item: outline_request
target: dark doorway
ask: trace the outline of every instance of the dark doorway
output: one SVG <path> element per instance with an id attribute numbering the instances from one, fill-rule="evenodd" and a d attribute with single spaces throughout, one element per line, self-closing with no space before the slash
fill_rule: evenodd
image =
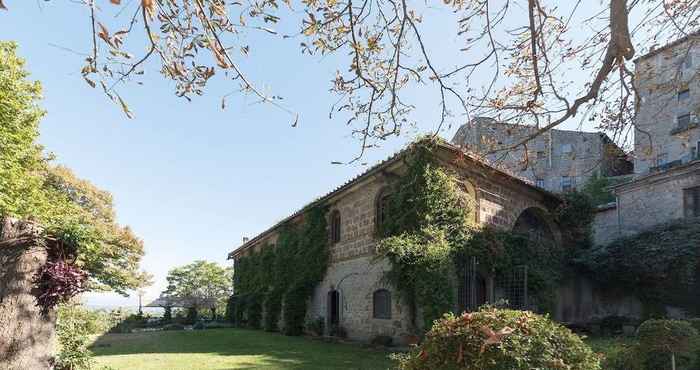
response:
<path id="1" fill-rule="evenodd" d="M 478 260 L 474 257 L 468 257 L 461 268 L 461 276 L 459 280 L 458 301 L 460 311 L 476 311 L 479 307 L 487 302 L 489 298 L 487 284 L 487 280 L 478 270 Z"/>
<path id="2" fill-rule="evenodd" d="M 340 292 L 336 290 L 332 290 L 328 292 L 327 302 L 328 312 L 328 320 L 331 331 L 335 328 L 339 326 L 340 322 Z"/>

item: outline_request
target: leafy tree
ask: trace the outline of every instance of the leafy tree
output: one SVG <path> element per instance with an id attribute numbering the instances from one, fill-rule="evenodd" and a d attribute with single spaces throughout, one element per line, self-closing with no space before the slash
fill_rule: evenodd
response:
<path id="1" fill-rule="evenodd" d="M 62 250 L 50 251 L 58 257 L 75 257 L 74 264 L 89 273 L 89 289 L 112 289 L 123 294 L 128 290 L 143 285 L 148 279 L 148 275 L 138 270 L 140 260 L 143 255 L 143 244 L 128 227 L 119 225 L 115 219 L 111 194 L 76 176 L 67 167 L 51 165 L 49 156 L 44 155 L 42 148 L 36 141 L 39 135 L 39 122 L 44 113 L 38 105 L 41 95 L 40 83 L 27 80 L 28 73 L 24 68 L 24 61 L 16 55 L 16 43 L 0 41 L 0 127 L 0 217 L 9 216 L 37 221 L 45 228 L 47 235 L 58 240 Z"/>
<path id="2" fill-rule="evenodd" d="M 368 0 L 304 0 L 228 1 L 220 0 L 84 0 L 92 31 L 83 35 L 90 50 L 81 71 L 86 83 L 106 93 L 130 118 L 132 114 L 119 92 L 125 82 L 141 83 L 141 76 L 153 58 L 161 63 L 157 68 L 163 77 L 174 82 L 176 95 L 187 99 L 204 93 L 210 79 L 227 79 L 237 93 L 249 95 L 297 116 L 293 109 L 282 105 L 281 98 L 260 88 L 261 84 L 239 64 L 259 47 L 257 33 L 299 43 L 301 53 L 338 56 L 339 64 L 330 89 L 340 97 L 333 110 L 347 116 L 343 119 L 362 143 L 362 152 L 384 138 L 399 134 L 418 119 L 412 112 L 419 102 L 412 92 L 421 89 L 432 92 L 440 104 L 435 116 L 439 127 L 461 122 L 464 116 L 492 116 L 500 121 L 537 125 L 536 136 L 572 118 L 585 116 L 623 142 L 633 122 L 636 87 L 632 72 L 636 46 L 656 45 L 657 41 L 677 39 L 696 31 L 699 2 L 692 0 L 609 0 L 597 2 L 538 0 L 516 1 L 458 0 L 429 4 L 423 2 Z M 442 31 L 436 38 L 425 32 L 425 20 L 440 17 L 437 23 L 451 27 L 451 34 Z M 514 142 L 512 148 L 523 146 L 530 137 Z M 297 29 L 292 34 L 280 33 L 277 29 Z M 581 71 L 581 78 L 572 78 L 571 70 Z M 454 40 L 454 44 L 445 46 L 445 38 Z"/>
<path id="3" fill-rule="evenodd" d="M 215 317 L 217 308 L 225 306 L 228 298 L 232 293 L 233 271 L 232 267 L 222 267 L 216 263 L 201 260 L 197 260 L 190 264 L 170 270 L 167 277 L 168 286 L 163 295 L 180 298 L 188 301 L 191 305 L 190 315 L 196 315 L 198 309 L 206 306 L 210 306 L 213 318 Z"/>

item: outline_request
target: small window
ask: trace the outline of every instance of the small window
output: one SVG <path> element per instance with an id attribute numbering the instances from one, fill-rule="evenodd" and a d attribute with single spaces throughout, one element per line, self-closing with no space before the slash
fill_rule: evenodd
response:
<path id="1" fill-rule="evenodd" d="M 340 241 L 341 237 L 341 219 L 339 210 L 334 210 L 331 214 L 331 226 L 330 230 L 331 234 L 331 243 L 336 243 Z"/>
<path id="2" fill-rule="evenodd" d="M 573 178 L 569 176 L 562 176 L 561 181 L 561 183 L 562 191 L 566 192 L 571 191 L 575 189 L 574 184 Z"/>
<path id="3" fill-rule="evenodd" d="M 684 115 L 679 115 L 677 118 L 677 126 L 680 128 L 684 128 L 689 126 L 691 121 L 691 115 L 689 114 L 682 114 Z"/>
<path id="4" fill-rule="evenodd" d="M 537 159 L 545 159 L 546 157 L 546 153 L 543 151 L 538 151 L 537 154 Z"/>
<path id="5" fill-rule="evenodd" d="M 546 187 L 545 186 L 545 180 L 543 179 L 538 178 L 537 180 L 536 178 L 536 186 L 542 188 Z"/>
<path id="6" fill-rule="evenodd" d="M 380 231 L 386 219 L 387 210 L 389 205 L 390 195 L 386 190 L 382 190 L 379 194 L 376 199 L 376 227 L 378 231 Z"/>
<path id="7" fill-rule="evenodd" d="M 688 52 L 683 62 L 683 67 L 684 69 L 688 69 L 692 67 L 693 66 L 693 62 L 692 53 Z"/>
<path id="8" fill-rule="evenodd" d="M 563 144 L 561 148 L 562 152 L 565 154 L 569 154 L 573 152 L 573 149 L 572 144 Z"/>
<path id="9" fill-rule="evenodd" d="M 690 90 L 688 89 L 686 89 L 681 91 L 678 94 L 678 102 L 680 103 L 684 103 L 690 100 Z"/>
<path id="10" fill-rule="evenodd" d="M 683 190 L 684 194 L 684 213 L 685 217 L 700 217 L 700 186 L 696 187 L 690 188 Z"/>
<path id="11" fill-rule="evenodd" d="M 385 289 L 381 289 L 377 290 L 373 293 L 373 318 L 380 319 L 391 319 L 391 293 Z"/>

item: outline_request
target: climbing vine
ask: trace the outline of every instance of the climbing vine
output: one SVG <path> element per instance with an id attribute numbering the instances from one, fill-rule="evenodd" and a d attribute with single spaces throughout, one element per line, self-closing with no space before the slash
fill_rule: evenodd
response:
<path id="1" fill-rule="evenodd" d="M 472 224 L 474 208 L 473 199 L 464 191 L 456 173 L 436 162 L 436 156 L 431 154 L 433 141 L 425 140 L 415 143 L 414 155 L 406 160 L 407 172 L 393 185 L 383 223 L 379 228 L 382 238 L 379 243 L 377 259 L 388 258 L 392 266 L 385 276 L 388 282 L 396 288 L 400 296 L 412 309 L 412 319 L 415 324 L 421 323 L 423 328 L 429 328 L 435 320 L 456 307 L 455 281 L 468 257 L 477 257 L 481 267 L 497 276 L 510 271 L 517 265 L 528 265 L 528 287 L 540 306 L 550 309 L 556 284 L 562 277 L 566 262 L 561 250 L 544 241 L 535 241 L 520 235 L 487 227 L 483 228 Z M 569 218 L 570 208 L 561 209 Z"/>
<path id="2" fill-rule="evenodd" d="M 232 297 L 233 315 L 236 324 L 273 331 L 281 330 L 286 335 L 298 335 L 302 334 L 308 301 L 312 294 L 315 286 L 323 279 L 329 262 L 326 218 L 327 208 L 318 206 L 311 209 L 304 214 L 302 225 L 285 225 L 279 233 L 276 245 L 265 245 L 261 251 L 239 259 L 234 274 L 236 296 Z M 282 328 L 277 328 L 280 317 L 284 318 Z"/>
<path id="3" fill-rule="evenodd" d="M 691 218 L 657 226 L 634 236 L 619 239 L 605 246 L 599 246 L 583 252 L 577 261 L 591 272 L 591 276 L 607 286 L 634 292 L 643 302 L 649 316 L 660 315 L 664 305 L 673 305 L 685 308 L 695 314 L 700 314 L 700 299 L 697 294 L 700 284 L 700 220 Z"/>

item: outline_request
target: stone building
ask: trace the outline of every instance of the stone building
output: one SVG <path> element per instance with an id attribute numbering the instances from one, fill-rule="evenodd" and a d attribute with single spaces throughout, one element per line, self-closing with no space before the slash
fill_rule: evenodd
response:
<path id="1" fill-rule="evenodd" d="M 658 224 L 686 217 L 700 217 L 700 127 L 698 117 L 700 110 L 700 81 L 696 79 L 700 66 L 700 35 L 695 33 L 652 51 L 636 60 L 636 78 L 639 105 L 636 114 L 634 180 L 612 187 L 613 192 L 616 196 L 616 202 L 599 210 L 595 223 L 595 242 L 605 244 L 619 237 L 632 235 Z"/>
<path id="2" fill-rule="evenodd" d="M 629 174 L 632 170 L 632 163 L 626 159 L 625 153 L 605 134 L 597 132 L 587 132 L 553 129 L 541 135 L 535 136 L 526 143 L 527 150 L 522 146 L 515 148 L 511 147 L 534 135 L 536 131 L 536 127 L 503 123 L 484 117 L 478 117 L 459 128 L 452 141 L 453 144 L 463 147 L 467 150 L 485 155 L 489 163 L 530 181 L 540 187 L 553 192 L 562 192 L 569 191 L 581 186 L 592 176 L 596 175 L 608 177 Z"/>
<path id="3" fill-rule="evenodd" d="M 246 241 L 228 256 L 235 261 L 266 246 L 275 244 L 279 232 L 284 225 L 300 222 L 306 210 L 321 204 L 329 207 L 329 229 L 334 230 L 330 246 L 331 260 L 324 279 L 315 289 L 307 314 L 311 320 L 323 316 L 330 328 L 332 324 L 343 326 L 350 339 L 367 340 L 376 335 L 389 335 L 399 342 L 404 334 L 411 333 L 415 327 L 410 318 L 409 308 L 399 300 L 393 287 L 385 284 L 382 277 L 390 267 L 388 260 L 375 260 L 375 248 L 377 241 L 377 220 L 381 217 L 382 203 L 388 187 L 405 169 L 404 159 L 411 154 L 414 147 L 410 146 L 308 205 L 260 234 Z M 527 232 L 533 229 L 560 245 L 561 234 L 558 227 L 551 219 L 550 212 L 561 202 L 555 195 L 478 160 L 452 145 L 441 142 L 433 152 L 440 164 L 455 170 L 465 192 L 475 205 L 474 223 L 480 225 L 492 225 L 503 229 Z M 455 309 L 463 309 L 495 300 L 499 291 L 493 280 L 486 276 L 481 282 L 479 296 L 467 294 L 467 289 L 476 289 L 474 285 L 462 280 L 459 285 L 460 306 Z"/>

